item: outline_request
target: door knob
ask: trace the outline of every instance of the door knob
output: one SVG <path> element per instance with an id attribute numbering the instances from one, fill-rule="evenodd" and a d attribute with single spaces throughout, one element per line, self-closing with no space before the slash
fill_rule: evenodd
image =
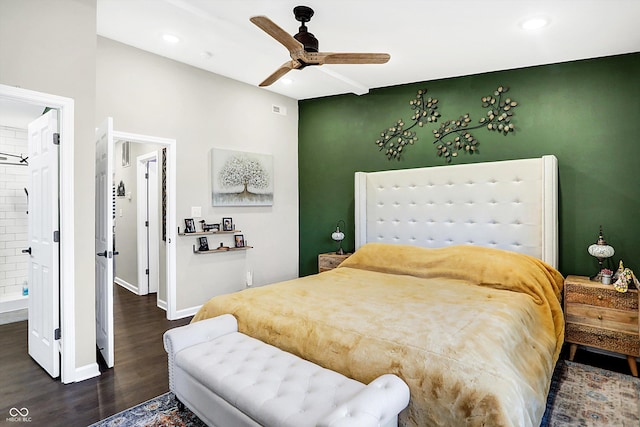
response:
<path id="1" fill-rule="evenodd" d="M 105 257 L 106 259 L 107 255 L 107 251 L 106 250 L 103 252 L 97 253 L 96 255 Z"/>
<path id="2" fill-rule="evenodd" d="M 27 253 L 31 255 L 32 251 L 31 247 L 27 248 L 29 249 L 24 249 L 20 252 L 24 253 Z"/>

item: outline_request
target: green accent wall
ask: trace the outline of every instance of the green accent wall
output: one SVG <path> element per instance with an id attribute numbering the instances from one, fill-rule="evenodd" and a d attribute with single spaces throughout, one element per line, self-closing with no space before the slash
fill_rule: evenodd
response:
<path id="1" fill-rule="evenodd" d="M 474 125 L 487 111 L 481 107 L 481 97 L 491 94 L 500 84 L 511 87 L 508 95 L 519 103 L 512 118 L 517 130 L 507 136 L 481 128 L 472 132 L 480 143 L 478 155 L 460 154 L 453 164 L 539 157 L 546 154 L 556 155 L 559 165 L 559 270 L 564 274 L 593 274 L 598 264 L 587 252 L 587 247 L 596 240 L 599 226 L 603 225 L 606 239 L 616 249 L 615 264 L 620 260 L 640 274 L 640 53 L 624 55 L 438 80 L 377 89 L 364 96 L 344 95 L 299 101 L 299 154 L 300 276 L 317 273 L 317 254 L 337 249 L 330 237 L 339 219 L 346 221 L 344 248 L 350 251 L 354 249 L 354 172 L 373 171 L 445 165 L 444 159 L 436 156 L 432 131 L 443 121 L 469 113 Z M 401 160 L 388 160 L 375 143 L 381 132 L 401 118 L 409 125 L 412 112 L 409 103 L 422 88 L 427 88 L 427 95 L 438 98 L 441 117 L 438 123 L 415 128 L 418 139 L 416 144 L 407 148 Z"/>

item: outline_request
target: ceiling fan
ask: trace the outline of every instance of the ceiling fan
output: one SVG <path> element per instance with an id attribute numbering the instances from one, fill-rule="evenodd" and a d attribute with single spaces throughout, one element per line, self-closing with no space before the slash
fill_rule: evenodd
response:
<path id="1" fill-rule="evenodd" d="M 295 19 L 301 23 L 298 33 L 292 36 L 285 31 L 266 16 L 251 16 L 250 21 L 260 28 L 288 49 L 292 60 L 286 62 L 258 86 L 264 87 L 272 84 L 292 69 L 302 69 L 307 66 L 330 64 L 382 64 L 389 61 L 391 55 L 384 53 L 346 53 L 318 52 L 318 41 L 313 34 L 309 33 L 305 23 L 309 22 L 314 12 L 309 6 L 298 6 L 293 9 Z"/>

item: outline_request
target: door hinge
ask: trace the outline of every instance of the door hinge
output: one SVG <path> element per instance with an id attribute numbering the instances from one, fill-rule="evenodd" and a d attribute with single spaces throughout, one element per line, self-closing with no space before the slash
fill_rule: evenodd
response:
<path id="1" fill-rule="evenodd" d="M 145 173 L 145 179 L 148 179 L 149 178 L 149 174 L 147 173 Z"/>
<path id="2" fill-rule="evenodd" d="M 57 340 L 61 339 L 61 330 L 62 329 L 58 328 L 54 330 L 54 339 Z"/>
<path id="3" fill-rule="evenodd" d="M 147 268 L 145 272 L 147 276 L 148 274 L 149 276 L 149 269 Z"/>
<path id="4" fill-rule="evenodd" d="M 145 221 L 145 225 L 144 223 L 145 227 L 147 227 L 149 226 L 149 221 Z"/>
<path id="5" fill-rule="evenodd" d="M 60 239 L 59 231 L 57 230 L 53 232 L 53 242 L 59 243 Z"/>
<path id="6" fill-rule="evenodd" d="M 60 134 L 58 133 L 53 133 L 53 144 L 56 145 L 60 145 Z"/>

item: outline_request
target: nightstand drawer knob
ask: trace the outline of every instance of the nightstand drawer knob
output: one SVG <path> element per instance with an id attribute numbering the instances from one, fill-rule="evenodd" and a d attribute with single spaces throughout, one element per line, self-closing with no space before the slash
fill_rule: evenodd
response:
<path id="1" fill-rule="evenodd" d="M 598 295 L 598 300 L 602 300 L 604 298 L 600 295 Z"/>
<path id="2" fill-rule="evenodd" d="M 602 318 L 602 315 L 599 315 L 597 316 L 598 320 L 602 320 L 603 316 Z"/>

